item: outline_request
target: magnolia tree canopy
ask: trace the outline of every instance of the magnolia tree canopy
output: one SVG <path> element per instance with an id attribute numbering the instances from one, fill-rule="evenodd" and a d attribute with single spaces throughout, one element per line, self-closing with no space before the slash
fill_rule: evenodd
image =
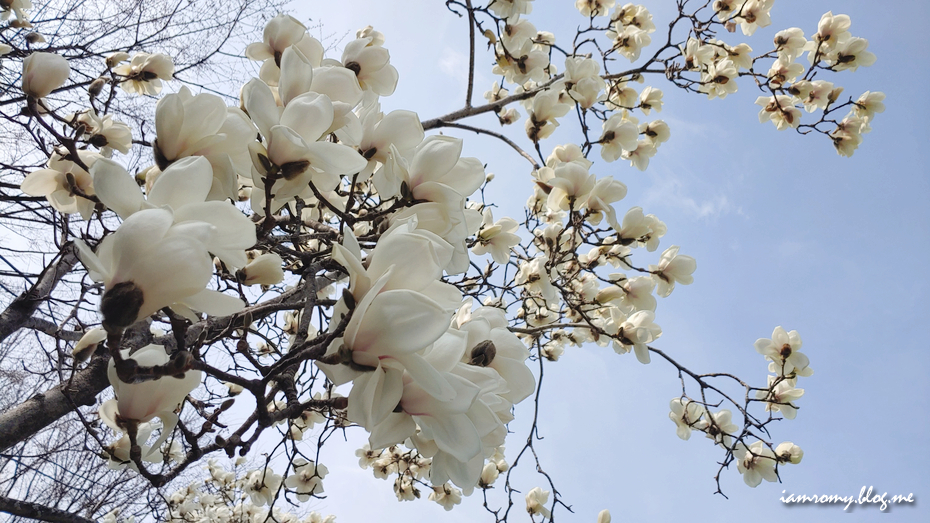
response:
<path id="1" fill-rule="evenodd" d="M 0 321 L 6 369 L 34 367 L 0 415 L 0 448 L 25 457 L 63 431 L 82 443 L 67 455 L 93 457 L 85 467 L 101 471 L 97 485 L 123 483 L 149 496 L 120 500 L 104 492 L 87 504 L 77 492 L 51 499 L 30 490 L 27 474 L 5 468 L 7 486 L 0 511 L 50 520 L 331 521 L 308 508 L 335 474 L 320 457 L 328 439 L 363 431 L 369 443 L 355 455 L 403 501 L 436 502 L 451 511 L 468 496 L 482 498 L 493 519 L 553 519 L 568 507 L 537 453 L 539 394 L 547 365 L 571 365 L 571 347 L 592 344 L 617 353 L 616 365 L 664 365 L 670 368 L 668 426 L 682 439 L 703 435 L 718 452 L 717 493 L 723 477 L 738 476 L 750 487 L 777 480 L 804 455 L 791 438 L 791 424 L 804 400 L 804 383 L 814 374 L 798 333 L 788 326 L 758 333 L 754 351 L 734 348 L 734 358 L 756 358 L 761 372 L 746 379 L 731 374 L 695 372 L 673 348 L 663 348 L 659 300 L 684 292 L 700 273 L 687 248 L 665 243 L 666 223 L 646 209 L 622 204 L 628 190 L 622 181 L 675 141 L 675 128 L 661 119 L 664 89 L 681 89 L 712 104 L 742 89 L 758 90 L 758 121 L 811 136 L 810 147 L 834 146 L 840 156 L 852 156 L 883 104 L 882 92 L 845 93 L 837 81 L 876 60 L 846 15 L 828 12 L 805 28 L 781 29 L 772 41 L 752 37 L 757 28 L 777 24 L 772 0 L 681 1 L 672 19 L 656 20 L 646 6 L 603 0 L 577 0 L 577 33 L 553 34 L 533 24 L 533 0 L 446 1 L 469 31 L 467 90 L 461 109 L 428 120 L 410 108 L 383 112 L 379 100 L 392 94 L 405 75 L 391 64 L 391 36 L 369 26 L 344 41 L 340 53 L 312 35 L 301 21 L 265 6 L 235 18 L 264 19 L 254 42 L 228 33 L 217 48 L 245 56 L 230 69 L 252 71 L 243 81 L 221 71 L 208 83 L 197 74 L 216 54 L 178 66 L 182 51 L 165 43 L 186 36 L 183 27 L 128 43 L 116 32 L 82 47 L 66 41 L 60 24 L 89 14 L 74 11 L 46 20 L 43 9 L 19 0 L 4 3 L 4 124 L 19 147 L 4 158 L 3 220 L 17 232 L 3 248 L 31 255 L 6 278 L 27 291 L 9 296 Z M 441 133 L 450 127 L 496 138 L 525 160 L 525 170 L 501 174 L 523 190 L 524 211 L 507 217 L 490 197 L 489 159 L 463 156 L 463 140 Z M 474 85 L 478 67 L 498 78 L 491 86 Z M 529 433 L 507 435 L 517 418 L 531 420 Z M 485 128 L 474 117 L 494 113 L 501 127 Z M 532 482 L 511 474 L 520 467 L 540 470 Z"/>

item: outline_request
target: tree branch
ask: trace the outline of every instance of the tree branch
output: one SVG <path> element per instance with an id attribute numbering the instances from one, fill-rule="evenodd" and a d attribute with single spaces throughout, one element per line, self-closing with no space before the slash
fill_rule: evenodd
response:
<path id="1" fill-rule="evenodd" d="M 94 523 L 93 520 L 82 517 L 72 513 L 55 508 L 37 504 L 26 501 L 18 500 L 0 496 L 0 511 L 8 513 L 13 515 L 37 520 L 56 523 Z"/>

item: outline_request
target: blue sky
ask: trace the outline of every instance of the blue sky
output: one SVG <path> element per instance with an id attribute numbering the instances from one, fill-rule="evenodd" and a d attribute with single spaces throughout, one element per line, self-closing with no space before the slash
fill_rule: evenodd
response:
<path id="1" fill-rule="evenodd" d="M 767 48 L 775 31 L 797 25 L 809 36 L 826 10 L 850 15 L 853 35 L 867 38 L 878 62 L 857 72 L 825 76 L 854 97 L 869 89 L 886 92 L 886 107 L 852 159 L 838 156 L 826 138 L 783 132 L 757 122 L 756 87 L 747 83 L 724 101 L 679 92 L 659 77 L 646 82 L 665 91 L 665 108 L 658 116 L 671 125 L 672 135 L 644 174 L 620 162 L 604 165 L 598 157 L 592 173 L 614 176 L 629 186 L 628 196 L 616 205 L 620 213 L 637 204 L 662 219 L 670 229 L 659 251 L 674 243 L 698 262 L 694 285 L 679 288 L 656 309 L 664 336 L 655 344 L 698 372 L 725 371 L 764 384 L 767 367 L 752 345 L 778 325 L 799 331 L 816 374 L 798 383 L 806 391 L 796 420 L 777 422 L 772 439 L 794 441 L 806 451 L 801 465 L 783 468 L 782 484 L 764 483 L 754 490 L 745 486 L 735 468 L 723 472 L 722 484 L 730 500 L 713 495 L 719 452 L 700 434 L 681 442 L 667 416 L 669 400 L 681 392 L 674 368 L 656 359 L 648 366 L 599 346 L 567 349 L 559 363 L 547 364 L 538 448 L 542 464 L 576 514 L 558 513 L 559 520 L 594 522 L 599 509 L 610 508 L 615 521 L 664 521 L 683 517 L 720 521 L 871 521 L 879 512 L 878 507 L 785 506 L 777 500 L 784 490 L 790 493 L 852 495 L 865 485 L 890 494 L 915 493 L 917 505 L 893 507 L 888 517 L 896 521 L 926 521 L 930 515 L 922 496 L 930 495 L 926 374 L 930 369 L 927 345 L 930 229 L 926 84 L 925 25 L 930 9 L 921 2 L 878 3 L 864 0 L 814 0 L 803 4 L 777 0 L 771 25 L 747 40 L 757 51 Z M 381 100 L 384 109 L 412 109 L 425 120 L 462 107 L 467 69 L 467 24 L 444 9 L 442 1 L 354 2 L 295 5 L 297 18 L 324 22 L 324 33 L 352 31 L 370 24 L 383 33 L 401 79 L 395 95 Z M 337 515 L 340 521 L 479 521 L 486 517 L 477 494 L 449 513 L 429 501 L 397 503 L 389 484 L 356 467 L 353 452 L 363 438 L 328 446 L 320 460 L 332 471 L 325 481 L 327 499 L 313 503 L 314 510 Z M 488 193 L 514 218 L 531 191 L 528 163 L 489 138 L 449 132 L 466 138 L 464 154 L 481 158 L 497 176 Z M 537 0 L 530 21 L 565 42 L 582 21 L 571 1 Z M 522 420 L 532 413 L 523 407 L 508 439 L 508 459 L 527 436 Z M 475 103 L 494 81 L 487 56 L 479 60 Z M 673 2 L 645 2 L 660 28 L 668 22 Z M 525 491 L 545 482 L 528 467 L 520 483 Z M 573 138 L 567 132 L 543 143 L 544 152 Z M 505 130 L 526 145 L 521 123 Z M 468 122 L 500 129 L 490 117 Z M 738 33 L 722 37 L 731 44 L 743 41 Z M 638 259 L 655 263 L 659 253 Z"/>

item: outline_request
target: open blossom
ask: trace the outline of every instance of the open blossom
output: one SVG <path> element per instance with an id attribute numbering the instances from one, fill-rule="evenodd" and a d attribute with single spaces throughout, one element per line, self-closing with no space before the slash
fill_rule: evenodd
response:
<path id="1" fill-rule="evenodd" d="M 838 71 L 847 70 L 853 71 L 857 70 L 859 66 L 870 66 L 874 64 L 876 60 L 876 56 L 872 53 L 866 50 L 868 46 L 868 42 L 865 38 L 851 37 L 837 46 L 836 55 L 835 59 L 828 59 L 827 62 L 833 69 Z"/>
<path id="2" fill-rule="evenodd" d="M 191 309 L 222 316 L 241 310 L 243 304 L 239 299 L 205 288 L 212 274 L 212 264 L 205 244 L 216 234 L 215 227 L 206 222 L 188 221 L 174 226 L 174 213 L 169 208 L 143 209 L 128 217 L 114 234 L 107 236 L 99 245 L 95 254 L 82 240 L 75 240 L 79 256 L 94 280 L 103 282 L 106 290 L 100 302 L 104 328 L 120 330 L 166 306 L 176 306 L 176 310 L 192 317 Z"/>
<path id="3" fill-rule="evenodd" d="M 297 494 L 297 498 L 302 502 L 308 501 L 310 497 L 324 492 L 322 483 L 322 479 L 327 475 L 328 470 L 324 465 L 316 464 L 312 461 L 308 461 L 302 458 L 297 458 L 294 462 L 294 473 L 287 477 L 284 482 L 284 486 L 289 489 L 294 490 Z"/>
<path id="4" fill-rule="evenodd" d="M 770 449 L 761 441 L 756 441 L 747 448 L 741 441 L 734 450 L 734 456 L 736 457 L 738 470 L 743 476 L 744 482 L 751 487 L 757 487 L 763 479 L 770 482 L 774 482 L 779 479 L 775 470 L 775 465 L 777 461 L 775 453 Z"/>
<path id="5" fill-rule="evenodd" d="M 789 441 L 790 442 L 784 442 L 778 445 L 775 450 L 775 453 L 780 463 L 786 463 L 799 464 L 803 458 L 804 453 L 802 449 L 798 446 Z"/>
<path id="6" fill-rule="evenodd" d="M 766 400 L 765 410 L 773 412 L 781 412 L 786 419 L 794 419 L 797 414 L 797 407 L 790 402 L 797 400 L 804 395 L 804 389 L 795 389 L 796 379 L 786 379 L 773 376 L 769 376 L 768 379 L 770 389 L 757 391 L 757 398 Z M 780 380 L 775 384 L 775 380 Z"/>
<path id="7" fill-rule="evenodd" d="M 370 37 L 356 39 L 345 46 L 342 57 L 342 63 L 344 67 L 354 72 L 360 85 L 363 90 L 370 91 L 381 96 L 390 96 L 394 91 L 398 81 L 398 73 L 395 67 L 390 64 L 390 56 L 388 50 L 375 42 Z"/>
<path id="8" fill-rule="evenodd" d="M 205 222 L 212 227 L 210 236 L 201 239 L 208 250 L 232 268 L 242 268 L 247 262 L 245 250 L 256 243 L 255 228 L 251 221 L 234 206 L 225 201 L 207 201 L 214 179 L 210 163 L 204 157 L 192 156 L 175 162 L 156 179 L 145 199 L 131 177 L 121 165 L 108 159 L 99 160 L 91 170 L 96 183 L 98 196 L 102 202 L 124 219 L 141 210 L 167 207 L 171 209 L 175 225 L 193 221 Z"/>
<path id="9" fill-rule="evenodd" d="M 109 157 L 113 149 L 117 150 L 124 154 L 128 153 L 132 143 L 132 134 L 129 126 L 124 123 L 113 120 L 111 115 L 98 116 L 93 108 L 72 116 L 75 127 L 82 131 L 89 143 L 101 149 L 102 154 Z"/>
<path id="10" fill-rule="evenodd" d="M 21 190 L 25 193 L 32 196 L 45 196 L 51 206 L 60 212 L 68 214 L 75 213 L 80 213 L 83 219 L 89 220 L 94 213 L 95 203 L 90 199 L 83 196 L 95 196 L 93 177 L 79 165 L 75 162 L 67 159 L 56 151 L 50 158 L 45 169 L 34 171 L 25 177 L 21 185 Z M 78 151 L 79 156 L 82 162 L 90 168 L 98 159 L 102 158 L 100 154 L 84 151 Z M 83 195 L 75 194 L 79 191 Z"/>
<path id="11" fill-rule="evenodd" d="M 728 434 L 734 434 L 739 430 L 739 426 L 732 422 L 732 412 L 727 409 L 723 409 L 715 413 L 706 409 L 706 416 L 694 427 L 705 432 L 707 437 L 716 443 L 724 446 L 729 447 L 731 443 L 731 438 Z"/>
<path id="12" fill-rule="evenodd" d="M 155 54 L 137 53 L 132 58 L 129 64 L 122 64 L 112 69 L 114 73 L 123 77 L 120 86 L 127 92 L 142 95 L 156 95 L 162 91 L 162 80 L 173 80 L 174 66 L 171 58 L 167 55 L 160 53 Z"/>
<path id="13" fill-rule="evenodd" d="M 462 500 L 462 491 L 447 483 L 445 483 L 439 486 L 434 486 L 429 496 L 429 500 L 434 501 L 442 506 L 447 511 L 452 510 L 454 506 L 460 504 Z"/>
<path id="14" fill-rule="evenodd" d="M 650 114 L 650 111 L 654 109 L 658 112 L 662 112 L 663 100 L 662 102 L 663 92 L 659 89 L 649 86 L 648 86 L 640 93 L 639 102 L 639 107 L 643 112 L 645 114 Z"/>
<path id="15" fill-rule="evenodd" d="M 650 265 L 649 269 L 657 285 L 657 295 L 664 297 L 669 296 L 675 287 L 676 282 L 685 285 L 690 285 L 693 281 L 692 273 L 696 270 L 696 262 L 693 257 L 678 254 L 679 246 L 671 246 L 663 252 L 658 265 Z"/>
<path id="16" fill-rule="evenodd" d="M 699 426 L 700 421 L 706 412 L 704 407 L 686 398 L 676 398 L 670 401 L 670 410 L 669 417 L 676 425 L 676 432 L 680 439 L 687 440 L 690 438 L 693 427 Z"/>
<path id="17" fill-rule="evenodd" d="M 826 53 L 835 49 L 838 44 L 845 41 L 849 38 L 850 34 L 848 30 L 851 25 L 850 19 L 848 15 L 833 15 L 832 11 L 828 11 L 821 18 L 818 24 L 818 31 L 812 37 L 812 44 L 819 45 L 821 53 Z M 811 59 L 813 60 L 813 53 L 811 53 Z"/>
<path id="18" fill-rule="evenodd" d="M 33 52 L 23 60 L 22 89 L 27 95 L 42 99 L 47 96 L 54 90 L 63 85 L 70 75 L 70 67 L 67 60 L 63 57 L 54 53 L 38 52 Z"/>
<path id="19" fill-rule="evenodd" d="M 747 0 L 742 6 L 739 11 L 739 16 L 736 20 L 740 22 L 741 29 L 744 35 L 750 36 L 760 27 L 766 27 L 771 24 L 770 12 L 775 0 Z"/>
<path id="20" fill-rule="evenodd" d="M 779 56 L 785 63 L 790 63 L 800 56 L 804 49 L 807 42 L 804 36 L 803 30 L 795 27 L 783 30 L 777 33 L 774 38 L 774 43 Z"/>
<path id="21" fill-rule="evenodd" d="M 645 31 L 632 25 L 621 27 L 618 22 L 613 25 L 611 29 L 607 31 L 607 37 L 613 39 L 613 49 L 620 53 L 632 62 L 638 60 L 642 49 L 651 43 L 651 36 Z"/>
<path id="22" fill-rule="evenodd" d="M 868 131 L 868 124 L 861 118 L 852 113 L 844 118 L 830 134 L 835 148 L 838 154 L 842 156 L 851 157 L 862 141 L 862 133 Z"/>
<path id="23" fill-rule="evenodd" d="M 268 468 L 251 471 L 245 478 L 243 492 L 249 496 L 252 503 L 259 506 L 272 504 L 283 481 L 283 477 Z M 254 518 L 257 519 L 265 519 L 263 518 Z"/>
<path id="24" fill-rule="evenodd" d="M 165 441 L 178 422 L 178 416 L 174 412 L 184 400 L 184 398 L 202 382 L 202 372 L 198 370 L 187 370 L 181 379 L 171 376 L 166 376 L 138 383 L 124 383 L 118 378 L 114 362 L 111 358 L 108 369 L 108 378 L 117 398 L 103 403 L 99 410 L 102 419 L 112 428 L 124 432 L 128 431 L 122 424 L 122 420 L 130 420 L 138 422 L 147 422 L 158 416 L 163 424 L 161 436 L 151 447 L 150 453 L 156 449 Z M 123 358 L 133 360 L 139 367 L 150 367 L 163 365 L 169 362 L 169 357 L 161 345 L 150 344 L 130 354 L 128 349 L 121 352 Z"/>
<path id="25" fill-rule="evenodd" d="M 155 112 L 156 138 L 153 144 L 153 151 L 158 168 L 163 171 L 174 162 L 182 158 L 202 155 L 209 161 L 213 169 L 213 178 L 208 200 L 235 199 L 240 177 L 247 178 L 251 173 L 251 163 L 248 151 L 248 143 L 255 140 L 255 129 L 248 117 L 239 108 L 227 107 L 220 97 L 208 93 L 194 94 L 185 86 L 176 93 L 167 95 L 158 101 Z"/>
<path id="26" fill-rule="evenodd" d="M 543 491 L 540 487 L 534 487 L 525 496 L 527 512 L 531 515 L 540 514 L 545 518 L 549 518 L 551 514 L 549 510 L 546 506 L 551 491 Z"/>
<path id="27" fill-rule="evenodd" d="M 802 344 L 800 336 L 795 329 L 787 333 L 783 327 L 779 326 L 774 329 L 771 339 L 760 338 L 754 343 L 757 351 L 775 364 L 779 375 L 789 376 L 793 373 L 799 376 L 807 377 L 812 375 L 813 371 L 809 366 L 809 358 L 799 351 Z"/>
<path id="28" fill-rule="evenodd" d="M 882 103 L 886 95 L 882 92 L 875 92 L 867 91 L 856 100 L 854 110 L 857 116 L 858 116 L 869 122 L 874 117 L 875 113 L 879 113 L 884 112 L 886 106 Z"/>
<path id="29" fill-rule="evenodd" d="M 272 86 L 278 85 L 281 71 L 280 67 L 283 52 L 292 46 L 299 50 L 309 61 L 314 68 L 320 66 L 323 59 L 324 51 L 322 44 L 317 40 L 309 35 L 305 26 L 296 19 L 284 13 L 280 13 L 267 23 L 263 31 L 263 41 L 249 44 L 246 48 L 245 54 L 248 59 L 263 62 L 259 73 L 261 80 Z"/>
<path id="30" fill-rule="evenodd" d="M 614 7 L 615 0 L 576 0 L 575 5 L 582 15 L 587 17 L 602 16 L 608 16 L 610 8 Z"/>
<path id="31" fill-rule="evenodd" d="M 719 98 L 723 99 L 729 94 L 735 93 L 738 88 L 736 80 L 739 74 L 738 68 L 730 59 L 724 59 L 707 65 L 707 71 L 702 74 L 702 84 L 699 91 L 707 93 L 709 99 Z"/>
<path id="32" fill-rule="evenodd" d="M 759 112 L 759 118 L 760 124 L 770 120 L 779 131 L 789 128 L 796 128 L 800 125 L 801 117 L 801 111 L 795 107 L 791 97 L 784 95 L 779 95 L 771 97 L 761 96 L 757 98 L 756 103 L 764 108 Z"/>
<path id="33" fill-rule="evenodd" d="M 623 114 L 615 113 L 602 124 L 602 135 L 598 141 L 601 146 L 601 155 L 604 160 L 608 162 L 614 161 L 621 157 L 624 150 L 631 151 L 636 149 L 639 132 L 637 126 L 631 121 L 625 118 Z"/>
<path id="34" fill-rule="evenodd" d="M 476 245 L 471 249 L 474 254 L 479 255 L 490 253 L 495 261 L 500 264 L 506 264 L 510 257 L 510 249 L 520 243 L 520 237 L 513 233 L 519 228 L 519 224 L 512 218 L 504 217 L 493 224 L 493 215 L 490 208 L 484 208 L 482 226 L 478 233 Z"/>
<path id="35" fill-rule="evenodd" d="M 622 159 L 630 160 L 631 165 L 635 167 L 641 171 L 645 171 L 648 166 L 650 160 L 657 152 L 656 143 L 652 141 L 640 140 L 635 149 L 629 150 L 624 150 L 621 156 Z"/>

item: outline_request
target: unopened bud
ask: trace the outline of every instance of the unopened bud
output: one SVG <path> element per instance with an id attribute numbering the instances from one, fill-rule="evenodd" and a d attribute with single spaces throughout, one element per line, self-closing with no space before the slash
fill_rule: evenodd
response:
<path id="1" fill-rule="evenodd" d="M 88 92 L 91 99 L 93 99 L 100 95 L 101 92 L 107 81 L 103 78 L 97 78 L 92 82 L 88 88 Z"/>

